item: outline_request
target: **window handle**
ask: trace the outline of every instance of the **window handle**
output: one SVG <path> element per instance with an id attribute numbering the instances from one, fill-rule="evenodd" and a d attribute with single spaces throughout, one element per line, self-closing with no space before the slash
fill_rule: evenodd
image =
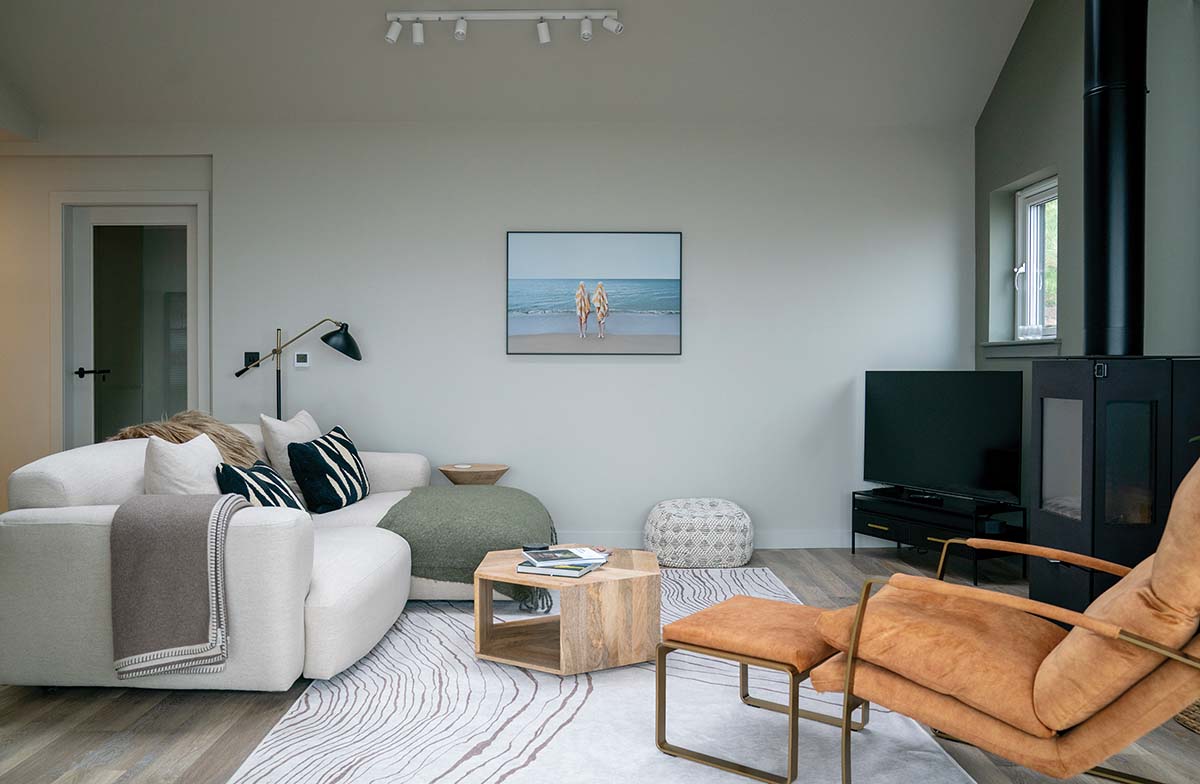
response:
<path id="1" fill-rule="evenodd" d="M 1021 285 L 1018 277 L 1026 272 L 1026 266 L 1023 262 L 1018 268 L 1014 268 L 1014 286 L 1016 290 L 1020 291 Z"/>

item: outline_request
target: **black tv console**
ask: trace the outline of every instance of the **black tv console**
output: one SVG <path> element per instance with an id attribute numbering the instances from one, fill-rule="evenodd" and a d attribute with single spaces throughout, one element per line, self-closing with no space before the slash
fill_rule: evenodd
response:
<path id="1" fill-rule="evenodd" d="M 903 544 L 923 549 L 940 550 L 946 540 L 954 538 L 984 538 L 1018 542 L 1027 542 L 1027 513 L 1026 508 L 1010 504 L 974 500 L 891 487 L 852 493 L 852 554 L 856 549 L 856 536 L 861 534 L 896 542 L 898 550 Z M 991 551 L 977 551 L 963 546 L 951 550 L 951 555 L 970 558 L 973 562 L 974 583 L 978 586 L 979 560 L 1006 555 Z M 1022 557 L 1022 576 L 1026 574 L 1027 561 Z M 1011 517 L 1020 516 L 1019 524 Z"/>

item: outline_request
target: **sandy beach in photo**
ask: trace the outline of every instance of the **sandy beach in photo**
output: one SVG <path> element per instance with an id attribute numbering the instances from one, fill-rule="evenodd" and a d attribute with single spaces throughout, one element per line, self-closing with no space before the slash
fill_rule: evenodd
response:
<path id="1" fill-rule="evenodd" d="M 582 339 L 572 334 L 535 334 L 531 335 L 516 335 L 508 337 L 508 352 L 515 354 L 567 353 L 576 354 L 678 354 L 680 350 L 680 335 L 608 335 L 602 340 L 594 335 Z"/>
<path id="2" fill-rule="evenodd" d="M 595 320 L 591 320 L 587 337 L 580 339 L 574 315 L 561 314 L 536 314 L 510 313 L 508 319 L 508 353 L 578 353 L 593 354 L 616 353 L 675 354 L 680 353 L 680 315 L 676 313 L 613 313 L 607 320 L 606 338 L 598 338 Z"/>

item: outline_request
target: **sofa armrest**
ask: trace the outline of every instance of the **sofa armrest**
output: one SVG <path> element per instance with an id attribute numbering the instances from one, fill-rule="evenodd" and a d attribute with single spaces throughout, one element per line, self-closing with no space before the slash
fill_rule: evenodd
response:
<path id="1" fill-rule="evenodd" d="M 116 505 L 20 509 L 0 515 L 0 673 L 0 683 L 34 685 L 287 690 L 302 671 L 304 656 L 304 605 L 311 580 L 313 560 L 313 525 L 307 512 L 279 507 L 241 509 L 231 519 L 226 548 L 226 587 L 230 634 L 229 660 L 223 673 L 202 675 L 169 674 L 140 678 L 133 682 L 117 681 L 112 664 L 110 555 L 109 534 Z"/>
<path id="2" fill-rule="evenodd" d="M 382 492 L 408 490 L 429 485 L 431 472 L 430 461 L 421 454 L 360 451 L 359 456 L 362 461 L 373 491 Z"/>

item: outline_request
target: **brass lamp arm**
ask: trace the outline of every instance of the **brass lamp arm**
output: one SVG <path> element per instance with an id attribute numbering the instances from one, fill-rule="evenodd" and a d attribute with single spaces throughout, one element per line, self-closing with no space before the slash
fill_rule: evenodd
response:
<path id="1" fill-rule="evenodd" d="M 242 369 L 235 373 L 235 376 L 240 376 L 247 371 L 282 354 L 283 350 L 326 322 L 331 323 L 340 328 L 344 326 L 343 322 L 340 322 L 332 318 L 326 317 L 313 324 L 291 339 L 286 342 L 279 345 L 268 352 L 257 360 L 244 366 Z"/>

